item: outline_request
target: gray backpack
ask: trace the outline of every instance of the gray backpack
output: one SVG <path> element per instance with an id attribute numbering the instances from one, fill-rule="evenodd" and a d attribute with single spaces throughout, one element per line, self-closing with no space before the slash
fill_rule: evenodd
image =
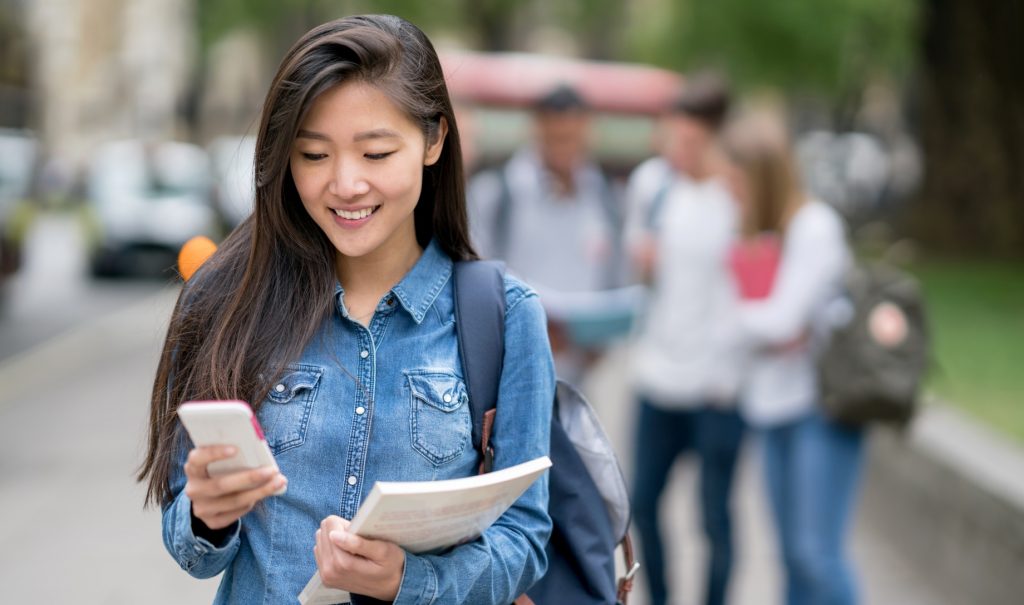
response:
<path id="1" fill-rule="evenodd" d="M 840 422 L 857 425 L 878 422 L 906 425 L 914 414 L 921 385 L 928 363 L 930 342 L 926 322 L 923 298 L 916 280 L 908 274 L 884 264 L 855 266 L 846 276 L 845 295 L 828 308 L 828 320 L 833 329 L 818 365 L 822 406 L 829 416 Z"/>

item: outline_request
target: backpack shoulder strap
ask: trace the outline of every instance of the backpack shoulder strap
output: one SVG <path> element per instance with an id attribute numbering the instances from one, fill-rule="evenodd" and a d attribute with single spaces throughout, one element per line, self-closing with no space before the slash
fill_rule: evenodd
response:
<path id="1" fill-rule="evenodd" d="M 645 217 L 645 226 L 648 231 L 655 231 L 669 193 L 675 183 L 675 176 L 673 172 L 670 172 L 657 191 L 652 200 Z"/>
<path id="2" fill-rule="evenodd" d="M 455 263 L 454 279 L 456 330 L 468 394 L 472 421 L 472 436 L 474 448 L 483 455 L 482 469 L 489 472 L 493 453 L 489 443 L 490 432 L 497 403 L 504 351 L 504 327 L 505 305 L 504 264 L 497 261 L 464 261 Z"/>

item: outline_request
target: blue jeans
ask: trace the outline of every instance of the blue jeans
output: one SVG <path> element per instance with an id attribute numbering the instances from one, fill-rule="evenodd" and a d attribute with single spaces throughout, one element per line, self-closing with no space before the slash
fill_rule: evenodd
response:
<path id="1" fill-rule="evenodd" d="M 725 602 L 726 590 L 733 562 L 733 547 L 730 503 L 734 471 L 745 428 L 743 421 L 734 409 L 724 410 L 703 406 L 694 409 L 672 410 L 656 407 L 641 397 L 635 447 L 633 506 L 633 521 L 638 530 L 642 549 L 640 561 L 647 577 L 651 605 L 665 605 L 667 597 L 661 525 L 658 516 L 660 498 L 665 488 L 670 470 L 678 457 L 690 451 L 698 455 L 700 463 L 700 499 L 703 529 L 709 544 L 710 556 L 705 601 L 706 605 L 721 605 Z"/>
<path id="2" fill-rule="evenodd" d="M 785 568 L 786 590 L 786 605 L 853 605 L 858 601 L 853 571 L 845 551 L 846 538 L 858 487 L 863 455 L 863 430 L 835 424 L 816 411 L 790 423 L 763 431 L 765 476 Z"/>

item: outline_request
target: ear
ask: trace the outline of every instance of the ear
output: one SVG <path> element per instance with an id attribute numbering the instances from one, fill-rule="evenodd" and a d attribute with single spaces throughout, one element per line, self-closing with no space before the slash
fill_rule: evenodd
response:
<path id="1" fill-rule="evenodd" d="M 448 131 L 447 119 L 441 115 L 439 122 L 435 140 L 429 143 L 425 151 L 424 160 L 424 165 L 429 166 L 435 164 L 438 160 L 441 154 Z"/>

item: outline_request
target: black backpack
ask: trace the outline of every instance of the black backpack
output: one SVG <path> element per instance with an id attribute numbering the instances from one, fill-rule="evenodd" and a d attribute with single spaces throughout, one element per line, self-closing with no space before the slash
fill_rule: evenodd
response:
<path id="1" fill-rule="evenodd" d="M 858 265 L 847 274 L 844 285 L 844 295 L 828 307 L 828 318 L 832 328 L 828 342 L 818 362 L 822 404 L 827 415 L 840 422 L 856 425 L 878 422 L 905 425 L 911 420 L 915 411 L 921 384 L 928 365 L 930 343 L 922 294 L 916 280 L 904 272 L 882 263 Z"/>
<path id="2" fill-rule="evenodd" d="M 525 595 L 529 600 L 517 599 L 517 603 L 592 605 L 625 604 L 638 566 L 634 561 L 628 531 L 630 514 L 628 492 L 614 452 L 592 408 L 579 392 L 569 384 L 558 380 L 552 417 L 550 455 L 553 465 L 549 473 L 549 513 L 553 521 L 553 531 L 546 549 L 549 564 L 547 572 Z M 454 275 L 457 332 L 465 373 L 473 423 L 473 444 L 482 455 L 481 472 L 488 472 L 494 455 L 488 440 L 496 408 L 504 348 L 505 285 L 503 264 L 493 261 L 456 262 Z M 615 582 L 615 549 L 620 543 L 625 557 L 626 576 Z"/>

